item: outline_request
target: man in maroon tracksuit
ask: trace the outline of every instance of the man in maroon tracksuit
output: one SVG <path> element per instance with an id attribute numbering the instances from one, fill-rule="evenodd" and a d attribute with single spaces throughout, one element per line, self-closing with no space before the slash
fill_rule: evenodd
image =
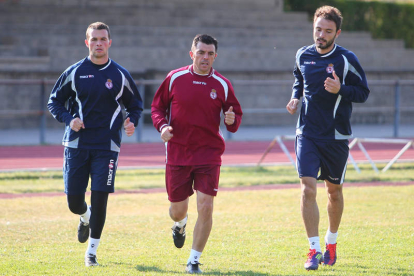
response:
<path id="1" fill-rule="evenodd" d="M 221 117 L 224 113 L 224 123 L 228 131 L 236 132 L 240 125 L 242 116 L 242 111 L 231 84 L 228 80 L 211 67 L 217 55 L 217 40 L 209 35 L 198 35 L 194 38 L 190 54 L 194 64 L 171 71 L 158 89 L 154 97 L 151 110 L 154 127 L 161 133 L 161 139 L 165 142 L 166 150 L 166 186 L 169 200 L 171 204 L 169 213 L 171 218 L 175 221 L 172 231 L 175 246 L 180 249 L 184 244 L 189 198 L 196 189 L 198 218 L 194 230 L 194 237 L 191 253 L 187 263 L 186 271 L 190 273 L 201 273 L 199 266 L 199 259 L 208 239 L 212 226 L 213 200 L 217 193 L 222 155 L 226 146 L 220 128 Z"/>

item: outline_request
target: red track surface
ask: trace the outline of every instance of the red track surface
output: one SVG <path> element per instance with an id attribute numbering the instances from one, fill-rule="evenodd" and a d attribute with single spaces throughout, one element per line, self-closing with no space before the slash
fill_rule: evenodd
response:
<path id="1" fill-rule="evenodd" d="M 63 146 L 55 145 L 50 146 L 16 146 L 0 147 L 0 170 L 51 169 L 61 169 L 63 162 Z M 139 144 L 123 144 L 121 151 L 119 161 L 119 168 L 134 167 L 152 167 L 156 166 L 163 167 L 165 158 L 165 146 L 161 143 L 143 143 Z M 227 142 L 226 146 L 226 150 L 223 156 L 223 166 L 230 165 L 256 164 L 260 159 L 271 141 L 257 141 L 255 142 Z M 365 143 L 364 146 L 372 159 L 375 161 L 389 161 L 401 150 L 404 145 L 400 144 Z M 289 163 L 289 160 L 277 144 L 276 144 L 263 160 L 262 164 Z M 353 158 L 357 161 L 367 161 L 365 155 L 355 146 L 351 151 Z M 409 160 L 414 161 L 414 150 L 412 146 L 401 156 L 399 160 Z M 285 143 L 293 159 L 295 159 L 293 141 L 286 141 Z"/>

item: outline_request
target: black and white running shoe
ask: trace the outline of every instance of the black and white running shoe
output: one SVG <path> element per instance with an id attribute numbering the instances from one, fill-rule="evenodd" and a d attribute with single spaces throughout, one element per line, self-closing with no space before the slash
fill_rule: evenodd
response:
<path id="1" fill-rule="evenodd" d="M 97 258 L 96 255 L 90 254 L 89 254 L 85 256 L 85 266 L 88 267 L 93 266 L 97 266 L 100 264 L 97 262 Z"/>
<path id="2" fill-rule="evenodd" d="M 202 271 L 199 267 L 200 264 L 201 266 L 201 264 L 197 262 L 193 264 L 193 263 L 190 262 L 187 264 L 186 271 L 188 274 L 200 274 L 204 273 Z"/>
<path id="3" fill-rule="evenodd" d="M 185 224 L 182 228 L 181 228 L 177 226 L 174 224 L 172 228 L 172 234 L 175 246 L 178 248 L 182 248 L 185 242 L 186 232 L 185 230 L 186 226 Z"/>
<path id="4" fill-rule="evenodd" d="M 78 240 L 80 243 L 84 243 L 88 240 L 89 236 L 89 232 L 90 226 L 89 228 L 89 223 L 86 223 L 86 224 L 80 220 L 78 227 Z"/>

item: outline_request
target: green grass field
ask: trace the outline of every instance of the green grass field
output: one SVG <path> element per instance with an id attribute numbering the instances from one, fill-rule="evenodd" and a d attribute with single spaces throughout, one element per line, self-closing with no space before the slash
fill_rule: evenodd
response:
<path id="1" fill-rule="evenodd" d="M 293 166 L 266 166 L 262 167 L 221 167 L 220 187 L 226 187 L 249 186 L 269 184 L 280 184 L 299 183 L 297 173 Z M 6 172 L 0 173 L 0 193 L 23 193 L 46 192 L 63 192 L 63 180 L 61 171 L 38 171 L 36 172 Z M 414 181 L 414 163 L 396 163 L 385 173 L 376 174 L 369 164 L 365 164 L 359 165 L 362 174 L 358 174 L 354 169 L 353 166 L 349 166 L 346 174 L 346 182 L 369 182 L 376 181 L 401 182 Z M 116 190 L 135 190 L 139 189 L 164 187 L 164 169 L 139 169 L 137 170 L 118 170 L 116 177 Z M 386 164 L 377 164 L 380 171 Z"/>
<path id="2" fill-rule="evenodd" d="M 219 192 L 215 204 L 213 231 L 201 259 L 202 267 L 206 275 L 414 275 L 414 214 L 413 209 L 414 185 L 395 187 L 386 186 L 370 187 L 345 187 L 345 210 L 338 238 L 338 263 L 333 267 L 322 267 L 316 272 L 307 272 L 304 267 L 308 245 L 299 209 L 300 189 L 292 189 L 256 191 Z M 170 230 L 172 223 L 168 215 L 169 203 L 165 193 L 143 194 L 119 194 L 110 195 L 107 219 L 98 252 L 100 267 L 86 268 L 82 260 L 87 245 L 77 243 L 76 230 L 79 218 L 68 210 L 65 196 L 0 199 L 0 275 L 182 275 L 191 248 L 192 232 L 196 218 L 195 197 L 191 198 L 186 245 L 180 250 L 173 246 Z M 0 174 L 1 192 L 44 191 L 62 191 L 60 172 L 40 173 L 26 173 Z M 296 175 L 287 168 L 266 167 L 261 169 L 251 168 L 223 168 L 223 186 L 253 185 L 269 183 L 279 183 L 276 174 L 282 175 L 288 183 L 297 183 Z M 137 171 L 119 171 L 119 182 L 122 189 L 139 189 L 145 187 L 163 187 L 163 172 L 136 170 Z M 413 181 L 412 164 L 399 164 L 388 174 L 373 175 L 374 180 L 382 177 L 387 181 L 394 173 L 399 181 Z M 320 236 L 324 236 L 328 222 L 325 209 L 327 199 L 324 191 L 321 187 L 318 191 L 318 201 L 321 215 Z M 364 180 L 372 172 L 367 166 L 359 177 Z M 352 179 L 353 171 L 349 169 L 347 176 Z M 235 175 L 247 171 L 241 178 Z"/>

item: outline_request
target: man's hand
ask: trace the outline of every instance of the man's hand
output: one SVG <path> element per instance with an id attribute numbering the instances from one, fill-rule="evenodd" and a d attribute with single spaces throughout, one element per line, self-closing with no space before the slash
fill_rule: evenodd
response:
<path id="1" fill-rule="evenodd" d="M 287 111 L 291 114 L 293 115 L 296 111 L 298 107 L 299 100 L 294 98 L 290 100 L 286 107 Z"/>
<path id="2" fill-rule="evenodd" d="M 338 93 L 341 87 L 341 85 L 339 77 L 336 75 L 335 71 L 332 72 L 334 79 L 328 77 L 325 81 L 324 84 L 325 90 L 331 93 L 336 94 Z"/>
<path id="3" fill-rule="evenodd" d="M 225 116 L 224 120 L 227 125 L 232 125 L 234 123 L 235 119 L 235 113 L 233 112 L 233 108 L 231 105 L 227 112 L 223 113 L 225 114 Z"/>
<path id="4" fill-rule="evenodd" d="M 73 131 L 77 132 L 81 129 L 85 129 L 85 127 L 83 121 L 79 118 L 77 117 L 73 119 L 70 123 L 70 127 Z"/>
<path id="5" fill-rule="evenodd" d="M 131 121 L 130 123 L 130 118 L 128 117 L 124 122 L 124 126 L 125 132 L 128 137 L 133 135 L 135 130 L 135 127 L 133 123 Z"/>
<path id="6" fill-rule="evenodd" d="M 174 129 L 170 126 L 166 126 L 162 128 L 161 133 L 161 138 L 164 142 L 168 142 L 173 136 L 173 134 L 171 133 L 173 130 Z"/>

